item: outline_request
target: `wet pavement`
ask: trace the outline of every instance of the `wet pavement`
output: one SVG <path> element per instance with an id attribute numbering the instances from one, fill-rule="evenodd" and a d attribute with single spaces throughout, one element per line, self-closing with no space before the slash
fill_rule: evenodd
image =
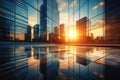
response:
<path id="1" fill-rule="evenodd" d="M 0 46 L 0 80 L 120 80 L 119 76 L 120 76 L 119 71 L 120 73 L 120 48 L 108 47 L 97 47 L 73 46 L 38 46 L 40 45 L 34 46 L 31 45 L 27 46 L 22 45 L 20 46 L 15 45 L 13 46 Z"/>

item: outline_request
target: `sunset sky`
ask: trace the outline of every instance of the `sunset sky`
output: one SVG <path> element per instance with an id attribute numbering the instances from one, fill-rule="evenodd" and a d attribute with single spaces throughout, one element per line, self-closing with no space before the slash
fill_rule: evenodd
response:
<path id="1" fill-rule="evenodd" d="M 59 5 L 60 17 L 60 24 L 64 23 L 65 24 L 74 25 L 74 26 L 76 25 L 76 21 L 81 18 L 86 17 L 84 16 L 88 17 L 88 4 L 86 2 L 87 0 L 80 0 L 80 6 L 82 6 L 80 9 L 80 13 L 79 12 L 79 0 L 69 0 L 70 1 L 69 4 L 69 14 L 68 13 L 68 0 L 62 0 L 58 0 Z M 94 16 L 95 16 L 103 12 L 104 7 L 104 3 L 103 0 L 89 0 L 90 1 L 89 4 L 89 13 L 90 25 L 88 26 L 93 27 L 89 30 L 91 30 L 90 33 L 93 33 L 95 37 L 98 36 L 103 36 L 103 14 L 100 15 L 94 18 Z M 69 24 L 68 22 L 68 19 L 69 19 Z M 69 16 L 69 18 L 68 18 L 68 14 Z M 73 10 L 74 7 L 74 11 Z M 74 14 L 72 13 L 74 12 Z M 79 17 L 79 13 L 80 15 Z"/>
<path id="2" fill-rule="evenodd" d="M 80 13 L 79 12 L 79 0 L 69 0 L 69 19 L 68 16 L 68 0 L 57 0 L 59 6 L 60 18 L 60 24 L 65 23 L 63 24 L 68 25 L 65 27 L 69 27 L 69 25 L 75 27 L 76 23 L 77 20 L 82 18 L 85 17 L 89 17 L 90 24 L 88 25 L 93 28 L 90 28 L 90 33 L 93 33 L 95 37 L 98 36 L 102 36 L 103 34 L 103 22 L 104 24 L 103 18 L 103 14 L 100 13 L 102 13 L 104 8 L 104 4 L 103 0 L 89 0 L 90 1 L 89 4 L 89 10 L 88 9 L 88 3 L 86 2 L 87 0 L 80 0 Z M 28 24 L 32 26 L 36 25 L 34 24 L 39 24 L 40 19 L 38 18 L 41 16 L 37 15 L 40 13 L 37 13 L 37 11 L 30 7 L 28 7 L 29 12 L 28 13 L 29 18 L 28 19 Z M 41 6 L 42 2 L 42 0 L 38 0 L 40 4 L 37 6 Z M 36 3 L 31 3 L 34 5 L 36 5 Z M 29 3 L 31 2 L 29 1 L 28 1 Z M 37 8 L 40 9 L 40 7 Z M 89 13 L 88 15 L 88 10 L 89 12 Z M 73 10 L 74 7 L 74 11 Z M 72 13 L 74 12 L 74 14 Z M 80 16 L 78 15 L 80 14 Z M 68 22 L 69 20 L 69 24 Z M 100 14 L 102 15 L 99 15 Z M 95 16 L 97 17 L 94 17 Z"/>

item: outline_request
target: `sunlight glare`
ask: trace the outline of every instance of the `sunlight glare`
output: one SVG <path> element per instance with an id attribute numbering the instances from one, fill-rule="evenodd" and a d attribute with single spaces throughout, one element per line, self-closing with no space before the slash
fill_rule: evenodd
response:
<path id="1" fill-rule="evenodd" d="M 76 38 L 76 30 L 72 27 L 71 27 L 68 29 L 68 33 L 66 34 L 69 40 L 75 40 Z"/>

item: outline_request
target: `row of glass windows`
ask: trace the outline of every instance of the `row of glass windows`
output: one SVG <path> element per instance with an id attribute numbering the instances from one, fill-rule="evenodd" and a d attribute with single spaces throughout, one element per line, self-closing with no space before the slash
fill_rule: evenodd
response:
<path id="1" fill-rule="evenodd" d="M 24 36 L 25 38 L 25 34 L 27 30 L 25 29 L 27 29 L 28 21 L 28 8 L 23 0 L 1 0 L 0 2 L 2 2 L 0 5 L 0 19 L 4 22 L 0 22 L 1 25 L 0 26 L 1 31 L 0 34 L 1 34 L 0 37 L 0 41 L 15 41 L 16 39 L 20 41 L 24 41 L 25 40 Z M 22 25 L 20 26 L 18 26 L 18 25 L 19 22 L 19 25 Z M 20 34 L 17 34 L 18 33 Z M 3 35 L 5 36 L 2 36 Z"/>
<path id="2" fill-rule="evenodd" d="M 104 32 L 104 7 L 105 5 L 104 0 L 96 0 L 98 1 L 94 0 L 75 0 L 77 1 L 76 4 L 73 4 L 69 5 L 69 24 L 76 25 L 76 21 L 83 18 L 83 17 L 87 17 L 89 20 L 89 24 L 87 24 L 87 37 L 88 35 L 91 36 L 91 34 L 94 34 L 94 37 L 101 36 L 103 36 Z M 71 5 L 73 6 L 75 7 L 71 7 Z"/>
<path id="3" fill-rule="evenodd" d="M 50 34 L 51 30 L 53 32 L 54 27 L 59 25 L 59 12 L 57 11 L 58 5 L 57 6 L 56 1 L 48 0 L 46 1 L 50 1 L 47 4 L 47 11 L 42 11 L 40 14 L 40 8 L 43 3 L 43 1 L 41 0 L 5 0 L 0 0 L 1 3 L 2 1 L 2 4 L 0 4 L 0 16 L 4 18 L 5 20 L 8 19 L 13 21 L 13 23 L 12 27 L 10 29 L 14 30 L 13 31 L 17 30 L 16 27 L 23 27 L 19 30 L 20 32 L 23 28 L 24 35 L 26 33 L 27 29 L 27 25 L 30 25 L 32 27 L 37 24 L 40 24 L 40 20 L 41 21 L 43 22 L 41 23 L 45 26 L 39 26 L 45 28 L 43 29 L 46 33 L 47 30 Z M 76 22 L 79 18 L 88 17 L 90 22 L 91 23 L 87 26 L 91 29 L 88 29 L 88 31 L 93 30 L 89 33 L 95 33 L 95 35 L 97 35 L 95 31 L 96 31 L 97 27 L 102 27 L 103 23 L 104 11 L 104 0 L 77 0 L 76 6 L 74 3 L 74 8 L 70 6 L 73 5 L 73 4 L 69 5 L 69 10 L 70 8 L 69 15 L 69 23 L 73 23 L 74 26 Z M 43 15 L 41 20 L 40 19 L 40 15 L 42 14 Z M 21 24 L 21 26 L 18 26 L 17 23 Z M 7 25 L 10 24 L 8 23 L 4 23 Z M 47 13 L 47 14 L 44 13 L 48 12 Z M 14 24 L 15 21 L 16 24 Z M 0 38 L 2 39 L 1 36 Z M 79 15 L 80 13 L 80 17 Z M 46 19 L 45 17 L 46 15 Z M 0 26 L 1 28 L 1 24 Z M 9 26 L 5 26 L 7 27 Z M 103 31 L 102 32 L 103 34 Z"/>
<path id="4" fill-rule="evenodd" d="M 44 2 L 42 6 L 40 7 L 41 11 L 41 16 L 40 20 L 41 18 L 40 22 L 41 26 L 39 27 L 41 27 L 41 31 L 42 33 L 47 32 L 45 35 L 40 35 L 46 37 L 45 39 L 48 39 L 44 41 L 48 41 L 47 40 L 49 41 L 49 36 L 50 38 L 49 34 L 52 33 L 53 33 L 54 27 L 59 25 L 59 11 L 55 11 L 58 10 L 58 5 L 56 1 L 57 0 L 49 0 L 51 1 L 45 0 L 47 1 L 44 0 Z"/>

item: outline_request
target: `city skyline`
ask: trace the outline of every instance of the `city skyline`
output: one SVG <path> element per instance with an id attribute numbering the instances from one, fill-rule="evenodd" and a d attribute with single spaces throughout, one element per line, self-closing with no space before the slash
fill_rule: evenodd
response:
<path id="1" fill-rule="evenodd" d="M 58 26 L 58 34 L 60 34 L 59 32 L 59 28 L 61 24 L 64 24 L 65 34 L 65 39 L 67 42 L 69 38 L 76 40 L 77 40 L 78 34 L 83 34 L 81 33 L 77 33 L 77 30 L 76 21 L 85 17 L 87 17 L 89 21 L 90 22 L 86 23 L 86 34 L 88 41 L 103 41 L 110 40 L 110 36 L 109 34 L 113 35 L 114 32 L 110 31 L 111 28 L 112 30 L 112 26 L 114 26 L 118 27 L 119 26 L 115 23 L 116 25 L 111 25 L 106 22 L 110 22 L 109 23 L 116 21 L 118 24 L 119 22 L 119 13 L 115 14 L 118 11 L 112 11 L 113 14 L 107 14 L 109 13 L 107 9 L 111 8 L 108 4 L 110 3 L 105 0 L 99 0 L 98 0 L 94 2 L 91 0 L 57 0 L 53 1 L 43 0 L 38 0 L 34 1 L 30 0 L 20 0 L 14 1 L 14 0 L 10 2 L 8 0 L 7 4 L 8 3 L 6 7 L 9 8 L 7 7 L 11 6 L 10 10 L 11 10 L 13 15 L 11 17 L 10 11 L 4 10 L 4 4 L 6 4 L 3 0 L 2 3 L 4 3 L 0 5 L 3 6 L 3 11 L 1 8 L 1 19 L 5 22 L 1 22 L 1 25 L 5 26 L 1 32 L 2 35 L 0 36 L 7 40 L 8 38 L 8 41 L 25 41 L 25 36 L 27 33 L 27 27 L 28 25 L 31 26 L 31 35 L 30 37 L 32 38 L 31 40 L 33 41 L 35 37 L 34 33 L 35 30 L 34 25 L 40 24 L 38 30 L 39 28 L 38 40 L 42 40 L 41 37 L 44 37 L 46 34 L 46 41 L 50 42 L 49 41 L 49 35 L 51 35 L 55 36 L 54 34 L 54 27 Z M 114 28 L 116 32 L 116 40 L 118 43 L 119 37 L 118 39 L 119 35 L 119 31 L 118 31 Z M 111 5 L 114 9 L 114 5 L 118 6 L 116 5 L 120 3 L 115 3 Z M 6 25 L 7 25 L 10 24 L 9 27 L 10 25 L 9 30 Z M 109 17 L 109 15 L 110 15 L 117 18 L 115 18 Z M 56 36 L 59 40 L 60 36 Z M 7 34 L 3 34 L 4 32 L 9 33 Z M 19 7 L 19 3 L 23 5 L 22 6 L 20 5 Z M 108 16 L 109 18 L 111 20 L 108 20 Z M 42 17 L 40 16 L 44 16 L 44 18 Z M 111 35 L 111 39 L 112 41 L 112 37 Z M 106 1 L 106 3 L 105 5 L 105 1 Z M 12 21 L 12 22 L 10 21 L 11 19 Z M 9 18 L 10 16 L 10 20 Z M 46 22 L 45 20 L 46 18 Z M 43 24 L 44 22 L 44 26 Z"/>
<path id="2" fill-rule="evenodd" d="M 91 18 L 100 13 L 103 12 L 104 8 L 104 2 L 103 0 L 99 0 L 95 2 L 89 3 L 90 5 L 91 3 L 89 10 L 89 14 L 88 13 L 87 6 L 86 7 L 82 7 L 84 8 L 80 11 L 83 11 L 79 13 L 78 9 L 79 9 L 80 6 L 79 5 L 79 0 L 69 0 L 69 14 L 68 11 L 68 0 L 55 0 L 57 1 L 59 6 L 58 6 L 60 14 L 60 24 L 64 24 L 68 26 L 65 27 L 69 26 L 67 27 L 71 26 L 76 27 L 75 24 L 76 26 L 75 22 L 79 19 L 85 17 L 87 17 L 89 15 L 89 18 Z M 97 19 L 91 19 L 92 24 L 90 26 L 92 27 L 92 31 L 91 29 L 90 33 L 94 33 L 95 38 L 96 37 L 99 36 L 103 36 L 104 31 L 103 30 L 103 24 L 104 24 L 103 22 L 104 14 L 102 15 Z M 38 19 L 33 18 L 35 15 L 37 18 L 37 14 L 34 13 L 34 11 L 29 11 L 32 12 L 30 15 L 33 15 L 29 17 L 34 20 L 28 22 L 31 23 L 34 22 L 34 23 L 33 25 L 36 25 L 34 24 L 38 22 L 37 21 L 38 21 L 39 23 L 40 19 L 36 20 Z M 80 5 L 82 5 L 83 3 L 87 5 L 86 1 L 80 0 Z M 41 0 L 41 4 L 39 5 L 38 6 L 38 7 L 43 4 L 42 0 Z M 70 17 L 71 18 L 68 18 L 68 14 Z M 74 17 L 74 22 L 73 19 L 73 15 Z M 74 10 L 73 12 L 73 8 L 74 6 Z M 75 13 L 74 15 L 72 14 Z M 40 16 L 39 14 L 38 16 Z M 36 21 L 36 22 L 35 22 L 33 21 Z M 69 25 L 68 23 L 69 21 Z"/>
<path id="3" fill-rule="evenodd" d="M 119 77 L 120 69 L 120 0 L 0 0 L 0 80 L 119 80 L 120 76 Z"/>

